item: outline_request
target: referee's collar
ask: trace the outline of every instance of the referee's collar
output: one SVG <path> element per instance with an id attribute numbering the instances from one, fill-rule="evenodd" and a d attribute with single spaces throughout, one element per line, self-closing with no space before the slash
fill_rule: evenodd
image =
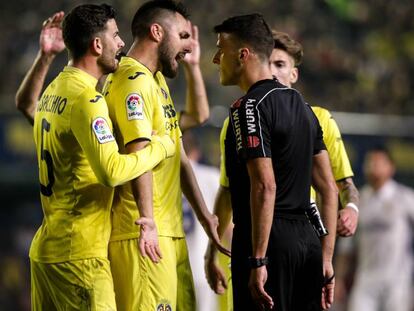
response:
<path id="1" fill-rule="evenodd" d="M 247 93 L 258 87 L 267 83 L 275 83 L 275 82 L 279 84 L 281 84 L 275 79 L 262 79 L 264 80 L 260 80 L 256 82 L 252 85 L 250 87 L 247 92 Z"/>

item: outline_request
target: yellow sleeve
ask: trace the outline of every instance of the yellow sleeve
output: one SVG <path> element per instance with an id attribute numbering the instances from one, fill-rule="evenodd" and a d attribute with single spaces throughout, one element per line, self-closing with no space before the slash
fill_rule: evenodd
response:
<path id="1" fill-rule="evenodd" d="M 157 94 L 150 79 L 144 75 L 143 75 L 134 80 L 125 80 L 122 86 L 122 89 L 118 91 L 120 102 L 117 101 L 116 112 L 117 125 L 123 136 L 125 145 L 134 140 L 140 138 L 145 138 L 150 140 L 152 133 L 154 120 L 153 119 L 154 114 L 153 112 L 154 106 L 158 98 Z"/>
<path id="2" fill-rule="evenodd" d="M 162 140 L 153 141 L 145 148 L 137 152 L 126 155 L 120 155 L 112 131 L 112 124 L 109 118 L 107 105 L 105 99 L 101 96 L 97 102 L 93 103 L 89 100 L 101 94 L 87 90 L 80 95 L 77 100 L 72 109 L 71 122 L 71 130 L 79 143 L 99 182 L 107 186 L 114 186 L 119 185 L 139 176 L 147 171 L 152 169 L 167 156 Z"/>
<path id="3" fill-rule="evenodd" d="M 221 152 L 220 161 L 220 185 L 224 187 L 229 187 L 229 182 L 226 170 L 225 160 L 225 140 L 229 122 L 229 118 L 227 117 L 224 121 L 222 129 L 220 135 L 220 154 Z"/>
<path id="4" fill-rule="evenodd" d="M 334 177 L 336 181 L 338 181 L 348 177 L 352 177 L 354 175 L 347 155 L 340 131 L 336 122 L 333 118 L 331 114 L 325 109 L 318 107 L 312 107 L 321 125 L 323 132 L 323 139 L 328 151 Z"/>

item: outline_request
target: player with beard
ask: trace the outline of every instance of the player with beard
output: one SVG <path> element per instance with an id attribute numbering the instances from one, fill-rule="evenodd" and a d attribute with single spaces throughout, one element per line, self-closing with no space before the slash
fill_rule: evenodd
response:
<path id="1" fill-rule="evenodd" d="M 187 101 L 207 101 L 197 58 L 186 55 L 192 51 L 192 31 L 185 8 L 180 2 L 154 0 L 146 3 L 139 8 L 133 19 L 131 28 L 134 41 L 126 56 L 121 59 L 119 69 L 108 77 L 103 90 L 108 103 L 110 116 L 114 123 L 115 133 L 122 152 L 129 153 L 141 149 L 151 141 L 151 134 L 153 130 L 160 134 L 168 134 L 176 143 L 176 154 L 172 158 L 128 184 L 119 188 L 118 197 L 113 206 L 113 226 L 109 250 L 118 310 L 195 310 L 196 306 L 192 276 L 184 235 L 182 213 L 182 191 L 191 204 L 199 220 L 207 233 L 222 250 L 216 231 L 218 225 L 217 218 L 208 211 L 183 148 L 178 117 L 164 77 L 174 78 L 178 70 L 179 62 L 183 61 L 190 84 Z"/>
<path id="2" fill-rule="evenodd" d="M 115 70 L 119 66 L 115 56 L 124 45 L 118 33 L 114 9 L 107 5 L 82 5 L 73 9 L 63 20 L 63 40 L 69 51 L 70 62 L 45 90 L 34 114 L 34 137 L 37 148 L 41 197 L 44 219 L 34 238 L 30 249 L 32 310 L 115 310 L 116 306 L 109 262 L 107 258 L 110 229 L 110 210 L 113 197 L 113 187 L 128 181 L 151 169 L 167 156 L 174 154 L 174 147 L 169 136 L 152 137 L 151 145 L 144 150 L 126 155 L 120 155 L 112 131 L 105 98 L 95 90 L 98 78 Z M 32 79 L 39 73 L 39 62 L 50 60 L 56 52 L 62 51 L 62 45 L 53 39 L 53 35 L 62 33 L 56 29 L 63 18 L 63 12 L 59 12 L 45 22 L 41 34 L 41 52 L 19 89 L 17 98 L 24 99 L 27 94 L 39 94 L 43 83 Z"/>

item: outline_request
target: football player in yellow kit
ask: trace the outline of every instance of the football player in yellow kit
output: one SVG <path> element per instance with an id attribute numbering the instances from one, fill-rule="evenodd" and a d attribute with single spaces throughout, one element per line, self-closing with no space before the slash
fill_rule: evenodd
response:
<path id="1" fill-rule="evenodd" d="M 150 141 L 151 131 L 170 135 L 176 144 L 176 155 L 132 182 L 121 187 L 113 208 L 113 227 L 109 251 L 118 308 L 124 310 L 157 310 L 163 308 L 174 310 L 195 310 L 194 288 L 182 223 L 182 191 L 191 204 L 208 235 L 218 244 L 219 240 L 216 232 L 217 220 L 207 209 L 188 160 L 182 146 L 179 120 L 164 77 L 172 78 L 176 76 L 179 62 L 184 61 L 184 66 L 189 86 L 188 95 L 190 101 L 207 101 L 203 82 L 197 59 L 184 60 L 192 49 L 192 34 L 196 33 L 196 28 L 191 29 L 184 6 L 180 3 L 168 0 L 160 1 L 156 0 L 147 2 L 139 8 L 133 19 L 131 28 L 134 41 L 126 56 L 121 59 L 119 69 L 108 77 L 103 90 L 108 103 L 110 115 L 116 129 L 115 133 L 122 152 L 128 153 L 140 149 Z M 180 121 L 183 122 L 187 116 L 183 114 Z"/>
<path id="2" fill-rule="evenodd" d="M 147 149 L 127 155 L 120 155 L 112 131 L 112 125 L 105 100 L 95 89 L 98 78 L 115 70 L 119 66 L 115 56 L 124 45 L 118 33 L 114 9 L 107 5 L 82 5 L 73 9 L 63 20 L 63 38 L 69 51 L 70 62 L 44 91 L 34 113 L 34 135 L 38 157 L 41 198 L 44 220 L 33 240 L 30 251 L 32 294 L 32 310 L 116 310 L 113 285 L 107 253 L 111 227 L 110 212 L 113 196 L 113 187 L 126 182 L 153 168 L 161 161 L 176 151 L 169 136 L 152 136 Z M 63 18 L 61 11 L 45 22 L 41 38 L 41 52 L 22 84 L 16 97 L 18 103 L 25 102 L 30 104 L 30 99 L 39 94 L 44 80 L 36 81 L 36 77 L 44 73 L 43 61 L 63 48 L 61 44 L 54 45 L 53 34 Z"/>

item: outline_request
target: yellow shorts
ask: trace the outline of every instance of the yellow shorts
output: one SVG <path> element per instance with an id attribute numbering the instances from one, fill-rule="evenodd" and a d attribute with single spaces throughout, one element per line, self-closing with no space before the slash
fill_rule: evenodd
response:
<path id="1" fill-rule="evenodd" d="M 31 289 L 32 311 L 50 310 L 65 311 L 69 310 L 106 311 L 116 311 L 115 297 L 109 263 L 108 259 L 98 258 L 91 259 L 79 260 L 60 263 L 41 263 L 31 260 Z"/>
<path id="2" fill-rule="evenodd" d="M 221 253 L 218 253 L 218 262 L 220 267 L 223 271 L 225 275 L 227 282 L 227 288 L 223 294 L 218 296 L 219 311 L 233 311 L 233 299 L 232 282 L 230 266 L 231 259 L 227 256 Z"/>
<path id="3" fill-rule="evenodd" d="M 109 247 L 109 257 L 110 259 L 118 310 L 151 311 L 191 311 L 196 309 L 196 305 L 194 287 L 185 238 L 159 237 L 159 243 L 162 255 L 161 261 L 157 264 L 153 263 L 148 257 L 143 258 L 140 253 L 138 247 L 138 239 L 123 240 L 110 242 Z"/>

